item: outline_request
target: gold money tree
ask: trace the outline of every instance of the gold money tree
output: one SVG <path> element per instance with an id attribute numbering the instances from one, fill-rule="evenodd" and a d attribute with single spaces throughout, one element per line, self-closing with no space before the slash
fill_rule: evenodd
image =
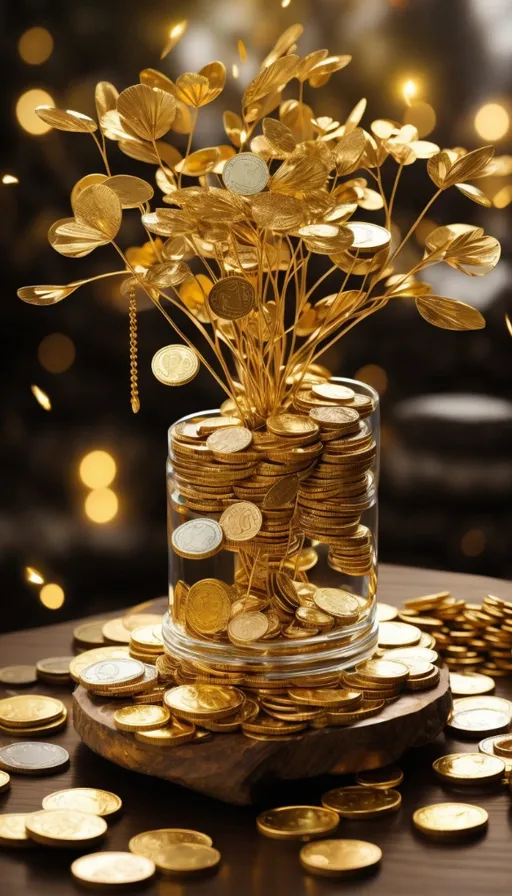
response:
<path id="1" fill-rule="evenodd" d="M 183 523 L 171 527 L 172 548 L 179 558 L 204 560 L 224 548 L 236 554 L 233 584 L 209 577 L 188 586 L 184 572 L 174 591 L 173 619 L 191 633 L 241 646 L 282 636 L 299 642 L 332 628 L 362 625 L 356 638 L 374 637 L 374 612 L 365 628 L 361 621 L 375 595 L 376 551 L 372 526 L 364 524 L 375 495 L 374 463 L 377 450 L 371 423 L 372 398 L 335 382 L 318 360 L 352 327 L 396 299 L 414 302 L 421 316 L 435 326 L 455 330 L 478 329 L 486 322 L 477 310 L 462 302 L 434 294 L 421 273 L 441 261 L 470 276 L 482 276 L 494 268 L 500 257 L 500 243 L 477 226 L 458 223 L 436 227 L 427 235 L 423 256 L 409 269 L 404 269 L 405 248 L 434 201 L 452 186 L 478 205 L 491 205 L 473 181 L 496 172 L 493 147 L 444 149 L 419 138 L 416 128 L 384 119 L 374 120 L 367 131 L 361 124 L 367 101 L 360 100 L 344 122 L 316 113 L 307 100 L 351 59 L 320 49 L 302 57 L 295 51 L 303 28 L 296 24 L 282 34 L 243 94 L 240 113 L 225 110 L 222 121 L 229 143 L 194 149 L 194 135 L 201 108 L 219 98 L 226 81 L 226 67 L 216 60 L 196 72 L 182 73 L 175 82 L 154 68 L 141 71 L 140 82 L 120 92 L 104 81 L 96 87 L 97 121 L 79 112 L 40 106 L 38 116 L 57 129 L 91 134 L 106 170 L 81 177 L 71 192 L 72 216 L 57 221 L 49 230 L 49 243 L 63 256 L 80 257 L 109 244 L 120 261 L 119 269 L 99 276 L 120 276 L 130 315 L 131 408 L 139 410 L 137 375 L 137 300 L 143 292 L 158 309 L 181 340 L 156 352 L 151 366 L 158 380 L 172 387 L 191 381 L 202 362 L 226 394 L 220 416 L 179 422 L 171 429 L 169 507 Z M 403 238 L 393 236 L 393 210 L 404 169 L 424 159 L 433 187 L 432 197 Z M 112 174 L 111 144 L 133 159 L 156 167 L 155 181 L 162 198 L 153 212 L 154 186 L 136 175 Z M 53 305 L 96 277 L 62 286 L 24 286 L 17 295 L 35 305 Z M 328 567 L 342 574 L 346 590 L 314 587 L 307 576 L 326 544 Z M 125 209 L 139 214 L 145 243 L 124 250 L 117 241 Z M 382 166 L 397 169 L 389 196 L 383 187 Z M 182 314 L 198 329 L 193 341 L 180 327 Z M 171 131 L 179 135 L 184 155 L 166 138 Z M 378 215 L 378 222 L 361 220 L 360 210 Z"/>

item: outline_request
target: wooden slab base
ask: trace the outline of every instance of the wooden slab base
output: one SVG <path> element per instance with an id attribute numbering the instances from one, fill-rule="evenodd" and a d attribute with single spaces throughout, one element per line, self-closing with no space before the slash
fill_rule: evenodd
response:
<path id="1" fill-rule="evenodd" d="M 113 711 L 122 704 L 113 700 L 105 702 L 91 695 L 80 685 L 73 694 L 73 724 L 82 741 L 97 753 L 123 767 L 145 774 L 162 778 L 232 804 L 249 804 L 257 799 L 258 790 L 277 779 L 301 779 L 331 772 L 342 774 L 383 766 L 396 760 L 409 748 L 427 743 L 437 735 L 446 722 L 451 706 L 447 669 L 442 669 L 440 683 L 436 689 L 415 693 L 408 693 L 397 702 L 389 704 L 380 715 L 360 722 L 350 727 L 332 727 L 308 731 L 284 742 L 251 740 L 240 734 L 213 734 L 212 739 L 201 743 L 181 745 L 167 749 L 138 742 L 132 734 L 121 732 L 113 725 Z"/>

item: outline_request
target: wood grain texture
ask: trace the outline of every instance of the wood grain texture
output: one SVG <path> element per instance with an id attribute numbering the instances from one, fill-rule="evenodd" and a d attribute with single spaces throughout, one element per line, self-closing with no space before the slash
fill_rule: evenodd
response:
<path id="1" fill-rule="evenodd" d="M 512 867 L 510 794 L 504 790 L 466 793 L 443 788 L 435 778 L 431 768 L 432 760 L 448 752 L 473 750 L 475 744 L 441 733 L 432 743 L 409 751 L 400 762 L 406 776 L 400 788 L 403 798 L 401 811 L 380 821 L 342 821 L 338 836 L 371 840 L 383 849 L 383 865 L 372 878 L 340 882 L 307 876 L 298 863 L 298 844 L 281 844 L 258 835 L 254 823 L 258 808 L 227 805 L 159 779 L 128 771 L 101 758 L 82 744 L 70 723 L 66 730 L 48 738 L 71 751 L 70 769 L 46 778 L 13 777 L 10 791 L 0 795 L 0 812 L 33 811 L 40 808 L 42 797 L 56 789 L 73 786 L 94 786 L 112 790 L 123 798 L 124 813 L 110 825 L 102 849 L 126 850 L 129 838 L 142 830 L 168 826 L 191 827 L 211 834 L 224 859 L 217 875 L 201 881 L 173 882 L 160 879 L 143 891 L 150 896 L 330 896 L 336 893 L 354 896 L 430 896 L 454 892 L 469 896 L 509 896 Z M 0 849 L 0 892 L 6 896 L 57 896 L 87 892 L 74 883 L 68 870 L 74 854 L 40 846 L 26 851 Z M 405 598 L 447 588 L 469 601 L 479 601 L 488 592 L 512 601 L 512 585 L 495 579 L 408 568 L 380 566 L 379 599 L 399 606 Z M 411 814 L 419 806 L 452 799 L 473 802 L 489 811 L 489 831 L 476 842 L 447 846 L 420 839 L 412 829 Z M 33 662 L 45 656 L 71 653 L 72 622 L 0 636 L 0 663 Z M 324 776 L 303 781 L 275 782 L 261 798 L 261 808 L 300 802 L 318 804 L 322 793 L 335 786 L 352 782 L 350 777 Z M 70 709 L 72 691 L 37 684 L 26 693 L 46 693 L 61 697 Z M 499 679 L 496 692 L 512 698 L 512 683 Z"/>

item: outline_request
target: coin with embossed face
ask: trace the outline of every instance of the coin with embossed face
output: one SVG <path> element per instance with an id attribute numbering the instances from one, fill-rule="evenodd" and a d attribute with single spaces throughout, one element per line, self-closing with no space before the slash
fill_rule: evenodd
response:
<path id="1" fill-rule="evenodd" d="M 213 579 L 202 579 L 191 586 L 186 599 L 185 610 L 186 620 L 193 630 L 201 634 L 212 635 L 225 630 L 228 622 L 231 610 L 231 602 L 229 598 L 229 588 L 222 580 Z"/>
<path id="2" fill-rule="evenodd" d="M 125 887 L 148 881 L 155 873 L 155 863 L 149 858 L 126 852 L 103 851 L 83 856 L 75 860 L 71 866 L 71 874 L 81 883 L 95 887 Z"/>
<path id="3" fill-rule="evenodd" d="M 31 839 L 49 846 L 66 847 L 76 847 L 80 843 L 88 843 L 99 840 L 107 830 L 107 824 L 104 819 L 97 815 L 76 810 L 55 809 L 53 810 L 43 810 L 32 814 L 27 818 L 26 827 L 28 835 Z"/>
<path id="4" fill-rule="evenodd" d="M 332 832 L 339 825 L 339 817 L 336 812 L 326 807 L 300 805 L 271 809 L 262 813 L 257 817 L 256 822 L 259 832 L 272 839 L 289 840 L 308 840 L 321 837 Z"/>
<path id="5" fill-rule="evenodd" d="M 248 429 L 242 426 L 231 426 L 226 428 L 217 430 L 208 436 L 206 442 L 207 446 L 212 452 L 222 455 L 227 455 L 241 451 L 248 447 L 252 441 L 252 432 Z"/>
<path id="6" fill-rule="evenodd" d="M 167 707 L 180 718 L 195 720 L 195 717 L 220 718 L 234 712 L 242 705 L 244 698 L 243 694 L 234 687 L 203 684 L 196 685 L 184 685 L 173 688 L 165 692 L 164 701 Z"/>
<path id="7" fill-rule="evenodd" d="M 42 695 L 33 694 L 13 697 L 0 700 L 0 723 L 11 727 L 22 728 L 51 722 L 59 717 L 65 708 L 60 700 Z"/>
<path id="8" fill-rule="evenodd" d="M 372 870 L 380 863 L 382 856 L 382 850 L 375 844 L 365 841 L 350 839 L 339 839 L 335 840 L 323 840 L 305 845 L 300 852 L 300 863 L 308 872 L 327 877 L 350 877 L 363 872 Z"/>
<path id="9" fill-rule="evenodd" d="M 230 190 L 241 195 L 252 195 L 262 191 L 268 182 L 269 174 L 268 166 L 263 159 L 250 152 L 244 152 L 236 155 L 227 161 L 223 168 L 222 175 L 225 186 Z"/>
<path id="10" fill-rule="evenodd" d="M 73 788 L 56 791 L 44 797 L 42 803 L 44 809 L 71 809 L 89 813 L 104 817 L 114 814 L 119 811 L 122 805 L 121 799 L 114 793 L 100 789 L 83 787 L 84 788 Z"/>
<path id="11" fill-rule="evenodd" d="M 11 744 L 0 748 L 0 767 L 7 771 L 22 774 L 51 774 L 57 769 L 65 765 L 69 760 L 69 754 L 65 749 L 57 744 L 31 741 L 26 741 Z"/>
<path id="12" fill-rule="evenodd" d="M 113 719 L 115 724 L 118 729 L 126 731 L 136 731 L 157 729 L 166 726 L 170 719 L 170 712 L 166 707 L 159 705 L 154 705 L 135 704 L 122 707 L 114 712 Z"/>
<path id="13" fill-rule="evenodd" d="M 231 641 L 236 644 L 245 644 L 259 640 L 265 636 L 269 628 L 269 618 L 260 612 L 241 612 L 230 621 L 228 628 L 228 634 Z"/>
<path id="14" fill-rule="evenodd" d="M 216 520 L 204 517 L 190 520 L 177 527 L 172 534 L 172 547 L 180 556 L 191 559 L 203 559 L 214 555 L 221 548 L 224 538 L 223 529 Z"/>
<path id="15" fill-rule="evenodd" d="M 183 385 L 191 381 L 196 375 L 199 369 L 199 360 L 196 353 L 189 346 L 179 344 L 162 347 L 153 357 L 151 365 L 154 376 L 163 384 L 173 386 Z"/>
<path id="16" fill-rule="evenodd" d="M 94 663 L 83 670 L 80 676 L 80 682 L 87 687 L 93 687 L 109 685 L 122 685 L 139 681 L 144 677 L 144 665 L 138 660 L 131 658 L 125 659 L 114 659 L 101 661 Z"/>
<path id="17" fill-rule="evenodd" d="M 228 507 L 222 514 L 219 521 L 227 538 L 232 541 L 246 541 L 255 537 L 261 529 L 263 521 L 262 513 L 258 506 L 251 502 L 247 501 L 240 501 Z"/>
<path id="18" fill-rule="evenodd" d="M 235 320 L 246 316 L 254 306 L 255 298 L 255 291 L 253 285 L 243 277 L 238 275 L 234 275 L 218 280 L 213 286 L 208 296 L 208 302 L 215 315 L 225 320 Z"/>

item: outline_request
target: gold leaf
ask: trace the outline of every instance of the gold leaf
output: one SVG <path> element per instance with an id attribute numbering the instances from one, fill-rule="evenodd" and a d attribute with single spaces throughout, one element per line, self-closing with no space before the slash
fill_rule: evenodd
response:
<path id="1" fill-rule="evenodd" d="M 241 132 L 243 129 L 243 122 L 240 116 L 233 112 L 226 110 L 223 114 L 223 125 L 227 136 L 236 147 L 239 148 L 241 144 Z"/>
<path id="2" fill-rule="evenodd" d="M 291 195 L 301 194 L 303 196 L 309 192 L 324 186 L 329 172 L 324 162 L 318 157 L 305 155 L 303 156 L 291 157 L 283 162 L 269 181 L 269 188 L 275 192 L 283 193 Z"/>
<path id="3" fill-rule="evenodd" d="M 403 297 L 407 296 L 414 297 L 426 295 L 431 293 L 431 285 L 425 282 L 417 280 L 414 275 L 409 275 L 405 277 L 403 274 L 394 274 L 386 279 L 385 283 L 386 289 L 391 287 L 392 293 L 389 298 L 396 297 Z"/>
<path id="4" fill-rule="evenodd" d="M 359 207 L 364 209 L 373 211 L 380 210 L 384 205 L 383 197 L 380 193 L 372 189 L 366 188 L 363 191 L 363 196 L 358 201 Z"/>
<path id="5" fill-rule="evenodd" d="M 300 60 L 299 64 L 298 64 L 296 76 L 299 82 L 304 82 L 308 78 L 311 71 L 317 64 L 321 62 L 329 56 L 329 52 L 326 48 L 325 49 L 317 50 L 310 53 Z"/>
<path id="6" fill-rule="evenodd" d="M 287 100 L 281 104 L 279 111 L 280 120 L 289 128 L 297 142 L 313 139 L 314 134 L 312 121 L 315 116 L 311 107 L 296 100 Z"/>
<path id="7" fill-rule="evenodd" d="M 246 63 L 248 57 L 246 48 L 244 43 L 240 38 L 237 42 L 237 47 L 241 63 Z"/>
<path id="8" fill-rule="evenodd" d="M 446 152 L 442 151 L 428 159 L 427 164 L 427 172 L 431 179 L 438 188 L 443 189 L 445 188 L 445 184 L 452 164 L 450 158 Z"/>
<path id="9" fill-rule="evenodd" d="M 102 81 L 96 84 L 95 93 L 95 102 L 98 119 L 101 123 L 102 118 L 107 112 L 116 110 L 117 106 L 117 101 L 119 94 L 115 86 L 111 83 L 107 81 Z"/>
<path id="10" fill-rule="evenodd" d="M 190 256 L 190 250 L 188 244 L 183 236 L 173 237 L 166 240 L 162 250 L 162 254 L 165 259 L 171 261 L 179 261 L 186 256 Z"/>
<path id="11" fill-rule="evenodd" d="M 276 90 L 265 96 L 261 99 L 247 107 L 244 111 L 244 116 L 246 124 L 253 124 L 261 119 L 265 116 L 271 114 L 279 105 L 281 101 L 281 90 Z"/>
<path id="12" fill-rule="evenodd" d="M 201 68 L 199 74 L 202 76 L 207 78 L 210 88 L 208 98 L 209 103 L 218 97 L 224 88 L 226 79 L 226 70 L 224 64 L 219 61 L 214 61 Z"/>
<path id="13" fill-rule="evenodd" d="M 164 59 L 179 41 L 185 32 L 188 24 L 187 20 L 183 20 L 172 27 L 169 31 L 167 40 L 161 52 L 160 59 Z"/>
<path id="14" fill-rule="evenodd" d="M 151 88 L 157 88 L 171 94 L 176 98 L 176 87 L 173 81 L 169 77 L 157 70 L 152 68 L 145 68 L 139 74 L 139 78 L 141 83 Z"/>
<path id="15" fill-rule="evenodd" d="M 344 124 L 344 133 L 347 133 L 355 129 L 359 124 L 363 116 L 366 109 L 367 102 L 366 98 L 362 98 L 350 112 Z"/>
<path id="16" fill-rule="evenodd" d="M 294 77 L 295 71 L 299 60 L 297 56 L 293 55 L 289 55 L 278 59 L 263 69 L 249 85 L 242 98 L 242 104 L 244 109 L 273 91 L 280 90 Z"/>
<path id="17" fill-rule="evenodd" d="M 264 135 L 258 135 L 251 139 L 250 146 L 250 151 L 262 158 L 265 162 L 275 158 L 275 155 L 272 147 Z"/>
<path id="18" fill-rule="evenodd" d="M 473 179 L 482 176 L 488 164 L 494 156 L 495 150 L 493 146 L 485 146 L 464 155 L 454 163 L 450 171 L 449 181 L 451 185 Z"/>
<path id="19" fill-rule="evenodd" d="M 463 183 L 458 183 L 454 185 L 463 195 L 480 205 L 486 207 L 491 207 L 493 202 L 477 187 L 471 184 Z"/>
<path id="20" fill-rule="evenodd" d="M 161 137 L 169 131 L 175 116 L 176 108 L 176 103 L 173 95 L 158 88 L 151 88 L 143 84 L 138 84 L 125 89 L 120 95 L 117 102 L 117 107 L 123 127 L 131 133 L 144 140 L 152 141 Z"/>
<path id="21" fill-rule="evenodd" d="M 159 167 L 155 174 L 155 178 L 157 185 L 162 192 L 169 195 L 176 190 L 176 185 L 173 172 L 166 168 Z M 164 197 L 164 201 L 169 201 Z"/>
<path id="22" fill-rule="evenodd" d="M 193 220 L 185 211 L 177 209 L 156 209 L 155 211 L 142 215 L 142 222 L 148 230 L 161 236 L 171 237 L 176 236 L 181 236 L 193 233 L 195 229 L 195 224 Z"/>
<path id="23" fill-rule="evenodd" d="M 372 122 L 370 127 L 374 136 L 382 140 L 386 140 L 398 134 L 402 126 L 397 122 L 387 119 L 377 119 Z"/>
<path id="24" fill-rule="evenodd" d="M 78 196 L 75 205 L 75 217 L 77 224 L 82 224 L 89 228 L 93 228 L 108 241 L 114 240 L 120 228 L 122 217 L 122 212 L 120 200 L 114 191 L 103 184 L 90 186 Z"/>
<path id="25" fill-rule="evenodd" d="M 273 118 L 265 118 L 262 123 L 263 134 L 276 154 L 286 155 L 294 151 L 296 145 L 296 141 L 290 129 L 281 122 Z"/>
<path id="26" fill-rule="evenodd" d="M 206 299 L 214 285 L 212 280 L 205 275 L 201 274 L 191 275 L 184 280 L 181 285 L 179 291 L 179 295 L 182 302 L 191 310 L 197 310 L 197 306 L 205 306 Z"/>
<path id="27" fill-rule="evenodd" d="M 134 208 L 150 200 L 154 196 L 154 191 L 151 185 L 142 179 L 131 175 L 118 175 L 107 178 L 104 182 L 104 185 L 114 191 L 118 197 L 121 204 L 122 208 Z"/>
<path id="28" fill-rule="evenodd" d="M 310 71 L 308 77 L 309 83 L 311 87 L 321 87 L 327 82 L 333 73 L 342 69 L 348 65 L 352 58 L 350 55 L 334 55 L 326 58 L 318 62 Z"/>
<path id="29" fill-rule="evenodd" d="M 176 80 L 176 94 L 178 98 L 188 106 L 197 108 L 209 102 L 210 85 L 207 77 L 196 73 L 184 73 Z"/>
<path id="30" fill-rule="evenodd" d="M 48 239 L 53 248 L 59 253 L 68 257 L 83 257 L 87 255 L 99 246 L 106 245 L 109 241 L 96 229 L 77 222 L 74 217 L 56 221 L 48 230 Z"/>
<path id="31" fill-rule="evenodd" d="M 67 285 L 59 286 L 52 285 L 30 286 L 20 288 L 17 292 L 18 297 L 23 301 L 29 304 L 43 306 L 47 306 L 55 304 L 61 301 L 73 292 L 83 284 L 88 281 L 82 280 Z"/>
<path id="32" fill-rule="evenodd" d="M 410 147 L 413 151 L 416 157 L 420 159 L 427 159 L 439 152 L 439 147 L 435 144 L 429 141 L 421 140 L 416 140 L 410 143 Z"/>
<path id="33" fill-rule="evenodd" d="M 294 24 L 284 31 L 277 40 L 273 48 L 263 61 L 261 68 L 267 68 L 282 56 L 290 51 L 302 34 L 304 30 L 302 24 Z"/>
<path id="34" fill-rule="evenodd" d="M 170 144 L 163 141 L 156 141 L 156 151 L 152 144 L 134 139 L 128 140 L 120 140 L 118 145 L 124 154 L 139 161 L 151 163 L 159 165 L 162 161 L 171 169 L 181 161 L 181 155 L 177 149 Z"/>
<path id="35" fill-rule="evenodd" d="M 430 295 L 416 297 L 416 306 L 421 316 L 431 324 L 440 328 L 452 330 L 473 330 L 485 327 L 485 320 L 478 310 L 467 304 L 454 299 Z"/>
<path id="36" fill-rule="evenodd" d="M 152 287 L 162 289 L 180 284 L 189 274 L 190 270 L 187 264 L 180 261 L 177 262 L 171 261 L 156 264 L 147 269 L 144 276 L 145 282 L 149 283 Z"/>
<path id="37" fill-rule="evenodd" d="M 71 206 L 74 211 L 77 198 L 82 192 L 90 186 L 103 183 L 107 180 L 107 175 L 99 173 L 91 173 L 81 178 L 74 186 L 71 193 L 70 200 Z"/>
<path id="38" fill-rule="evenodd" d="M 218 147 L 208 147 L 197 151 L 190 154 L 179 162 L 175 167 L 175 171 L 189 176 L 198 177 L 205 174 L 210 171 L 213 170 L 220 158 L 220 152 Z"/>
<path id="39" fill-rule="evenodd" d="M 103 114 L 100 121 L 101 127 L 105 137 L 112 140 L 130 140 L 135 139 L 131 133 L 128 133 L 123 126 L 117 109 L 111 109 Z"/>
<path id="40" fill-rule="evenodd" d="M 366 147 L 366 140 L 364 131 L 360 128 L 357 128 L 352 131 L 344 135 L 336 145 L 334 151 L 336 162 L 336 171 L 339 176 L 351 173 L 357 169 Z"/>
<path id="41" fill-rule="evenodd" d="M 50 106 L 38 106 L 35 111 L 39 118 L 56 129 L 64 131 L 72 132 L 93 133 L 98 127 L 95 121 L 88 116 L 72 110 L 63 110 L 54 108 Z"/>
<path id="42" fill-rule="evenodd" d="M 248 207 L 240 196 L 224 189 L 213 187 L 206 188 L 194 187 L 178 191 L 178 197 L 174 199 L 177 204 L 183 204 L 188 212 L 204 221 L 229 223 L 240 220 L 246 215 Z"/>
<path id="43" fill-rule="evenodd" d="M 257 194 L 251 198 L 253 217 L 259 227 L 277 231 L 289 231 L 297 229 L 303 222 L 305 210 L 302 202 L 292 196 L 273 193 L 269 191 Z"/>
<path id="44" fill-rule="evenodd" d="M 223 170 L 225 163 L 236 154 L 234 147 L 230 145 L 221 145 L 217 147 L 219 154 L 218 160 L 213 169 L 213 173 L 221 174 Z"/>

